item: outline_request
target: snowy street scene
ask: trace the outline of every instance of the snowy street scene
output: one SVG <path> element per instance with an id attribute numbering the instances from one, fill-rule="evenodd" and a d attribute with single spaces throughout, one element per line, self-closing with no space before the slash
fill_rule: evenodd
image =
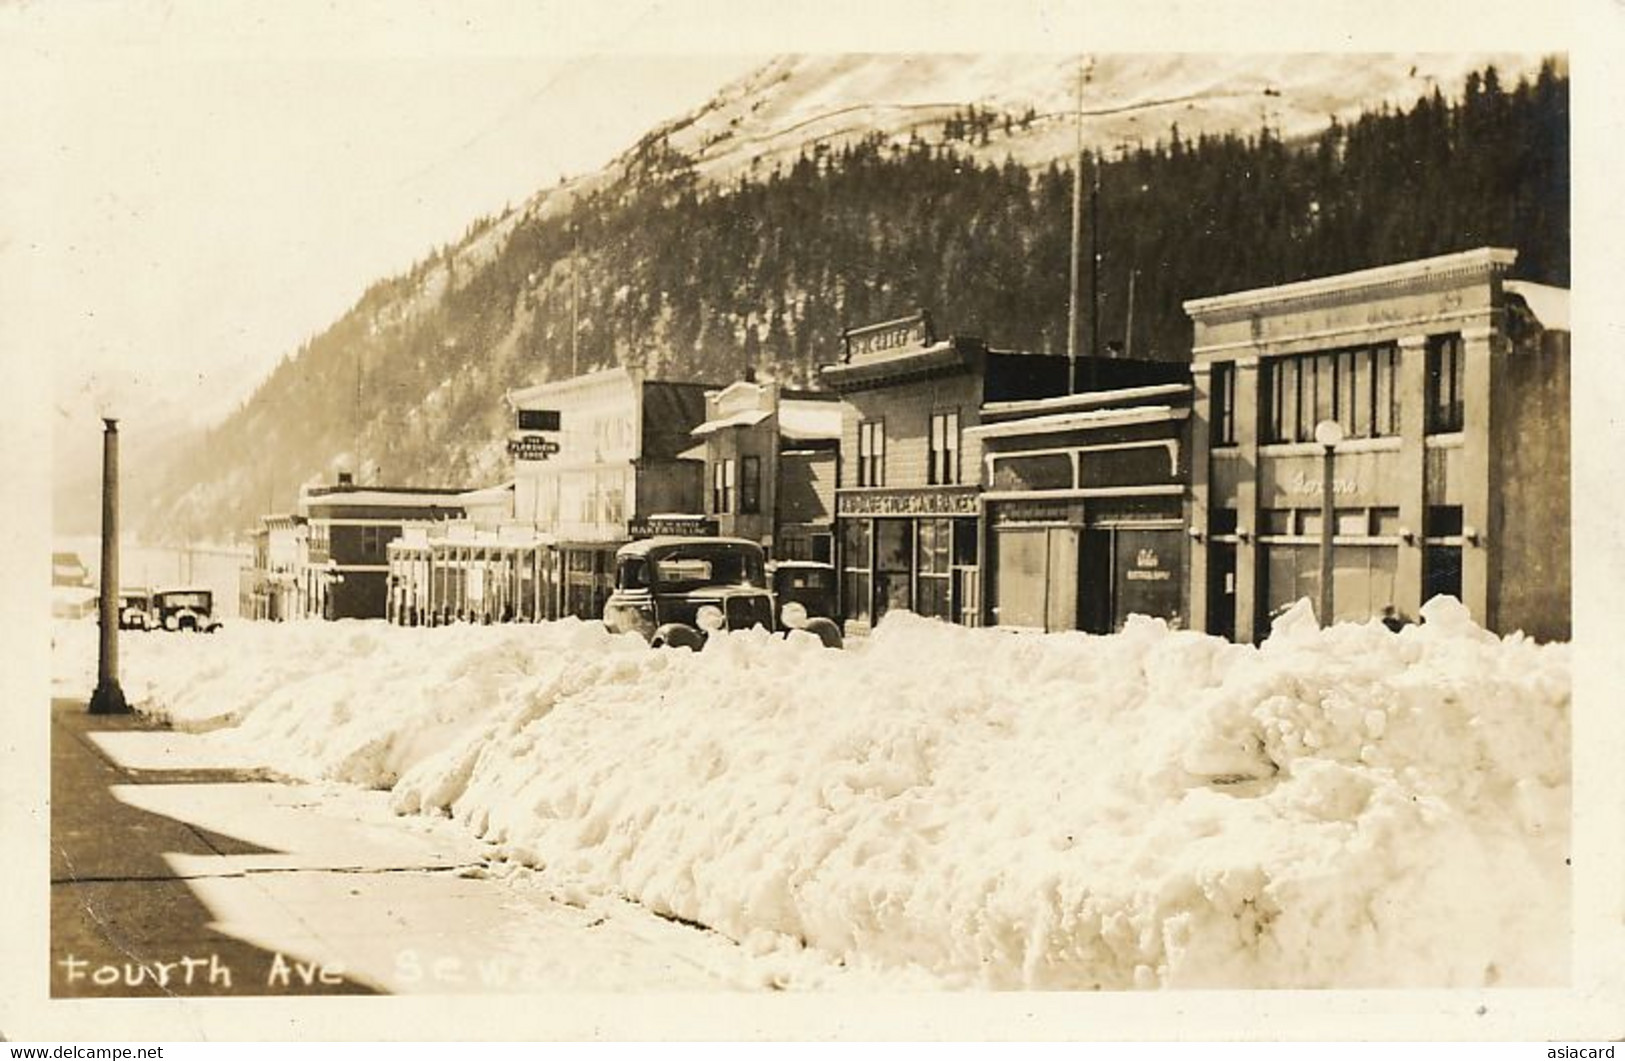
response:
<path id="1" fill-rule="evenodd" d="M 40 519 L 0 550 L 22 573 L 0 691 L 11 701 L 0 787 L 17 901 L 0 979 L 0 1039 L 37 1017 L 64 1041 L 93 1015 L 186 1038 L 659 1038 L 1184 1038 L 1313 1038 L 1323 1008 L 1344 1038 L 1620 1034 L 1593 1019 L 1625 987 L 1613 732 L 1604 592 L 1623 569 L 1597 560 L 1625 522 L 1611 475 L 1606 347 L 1584 303 L 1582 179 L 1571 145 L 1585 81 L 1564 30 L 1495 0 L 1469 34 L 1405 36 L 1362 5 L 1275 45 L 1224 4 L 1183 6 L 1154 37 L 1126 36 L 1090 3 L 1046 2 L 957 37 L 953 0 L 899 0 L 885 18 L 778 5 L 690 18 L 682 5 L 416 4 L 175 2 L 0 8 L 0 42 L 20 73 L 0 134 L 26 162 L 5 171 L 1 332 L 49 399 L 0 425 Z"/>

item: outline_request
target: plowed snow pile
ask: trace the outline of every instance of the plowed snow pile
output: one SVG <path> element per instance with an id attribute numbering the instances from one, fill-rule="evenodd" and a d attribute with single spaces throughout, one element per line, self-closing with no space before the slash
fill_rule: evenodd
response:
<path id="1" fill-rule="evenodd" d="M 655 651 L 587 624 L 421 630 L 366 623 L 235 624 L 215 636 L 137 635 L 123 641 L 128 696 L 182 724 L 211 720 L 267 764 L 297 775 L 392 788 L 400 812 L 449 813 L 568 890 L 621 894 L 767 949 L 797 940 L 858 963 L 919 967 L 968 986 L 1051 988 L 1466 986 L 1564 983 L 1568 953 L 1569 649 L 1483 633 L 1453 600 L 1427 606 L 1425 624 L 1393 634 L 1375 623 L 1319 630 L 1303 604 L 1257 649 L 1137 619 L 1115 637 L 1037 636 L 963 629 L 898 615 L 843 653 L 758 632 L 714 638 L 703 652 Z M 57 653 L 92 653 L 94 626 L 60 624 Z"/>

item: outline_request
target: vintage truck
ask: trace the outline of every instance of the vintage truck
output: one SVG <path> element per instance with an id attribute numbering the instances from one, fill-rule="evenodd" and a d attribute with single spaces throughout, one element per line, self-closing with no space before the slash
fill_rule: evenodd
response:
<path id="1" fill-rule="evenodd" d="M 221 628 L 221 623 L 213 614 L 213 595 L 210 589 L 192 587 L 162 589 L 153 594 L 151 610 L 156 626 L 169 631 L 186 631 L 213 632 Z"/>
<path id="2" fill-rule="evenodd" d="M 801 601 L 787 600 L 780 606 L 770 588 L 762 546 L 749 540 L 719 537 L 652 537 L 627 544 L 617 552 L 615 587 L 605 606 L 602 621 L 614 633 L 637 632 L 653 646 L 700 648 L 713 631 L 750 629 L 759 626 L 779 634 L 800 628 L 818 637 L 826 647 L 842 647 L 840 628 L 828 617 L 812 615 Z"/>

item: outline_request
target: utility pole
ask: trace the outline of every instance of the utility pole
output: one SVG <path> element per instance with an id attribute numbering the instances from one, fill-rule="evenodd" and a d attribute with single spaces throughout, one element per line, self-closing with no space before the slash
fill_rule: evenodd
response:
<path id="1" fill-rule="evenodd" d="M 573 217 L 570 223 L 572 238 L 571 279 L 571 377 L 579 374 L 578 359 L 578 332 L 579 262 L 579 224 Z"/>
<path id="2" fill-rule="evenodd" d="M 99 610 L 100 629 L 99 634 L 98 683 L 89 703 L 89 714 L 129 714 L 131 710 L 118 681 L 119 530 L 118 465 L 118 438 L 115 418 L 104 418 L 101 566 Z"/>
<path id="3" fill-rule="evenodd" d="M 1131 268 L 1129 271 L 1124 350 L 1125 359 L 1133 357 L 1133 335 L 1135 292 L 1135 284 L 1137 276 L 1137 269 Z"/>
<path id="4" fill-rule="evenodd" d="M 1075 118 L 1075 144 L 1069 285 L 1067 351 L 1069 370 L 1068 393 L 1077 393 L 1079 388 L 1078 369 L 1080 323 L 1079 319 L 1080 269 L 1080 254 L 1082 239 L 1082 200 L 1083 158 L 1082 109 L 1085 75 L 1080 58 L 1077 83 Z"/>
<path id="5" fill-rule="evenodd" d="M 1090 347 L 1088 352 L 1090 369 L 1086 374 L 1087 389 L 1093 389 L 1096 381 L 1094 367 L 1096 358 L 1100 357 L 1100 340 L 1099 239 L 1099 223 L 1100 159 L 1097 155 L 1091 168 L 1090 216 L 1089 224 L 1090 246 Z"/>

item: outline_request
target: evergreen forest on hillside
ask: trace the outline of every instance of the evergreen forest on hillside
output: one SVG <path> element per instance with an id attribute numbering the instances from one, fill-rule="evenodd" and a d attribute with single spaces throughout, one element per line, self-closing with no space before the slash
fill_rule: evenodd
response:
<path id="1" fill-rule="evenodd" d="M 1073 168 L 1062 163 L 1035 170 L 970 154 L 971 125 L 954 137 L 889 144 L 879 136 L 833 149 L 809 147 L 795 164 L 710 186 L 657 134 L 640 144 L 625 175 L 575 199 L 568 210 L 538 210 L 477 222 L 464 241 L 371 288 L 349 314 L 286 360 L 246 404 L 173 468 L 143 516 L 147 524 L 241 531 L 264 510 L 268 493 L 285 509 L 298 482 L 330 472 L 341 454 L 368 479 L 398 484 L 485 484 L 503 477 L 499 445 L 508 428 L 504 390 L 614 364 L 640 365 L 661 377 L 727 383 L 747 371 L 804 384 L 838 354 L 841 329 L 928 309 L 940 331 L 978 334 L 999 348 L 1065 349 Z M 1285 142 L 1270 131 L 1186 139 L 1174 127 L 1164 142 L 1089 155 L 1084 170 L 1097 195 L 1085 237 L 1098 257 L 1098 341 L 1128 344 L 1134 356 L 1187 359 L 1191 332 L 1181 301 L 1487 245 L 1516 248 L 1518 278 L 1569 285 L 1569 132 L 1567 75 L 1549 62 L 1535 78 L 1504 86 L 1492 68 L 1471 77 L 1460 101 L 1435 93 L 1405 111 L 1379 109 L 1307 141 Z"/>

